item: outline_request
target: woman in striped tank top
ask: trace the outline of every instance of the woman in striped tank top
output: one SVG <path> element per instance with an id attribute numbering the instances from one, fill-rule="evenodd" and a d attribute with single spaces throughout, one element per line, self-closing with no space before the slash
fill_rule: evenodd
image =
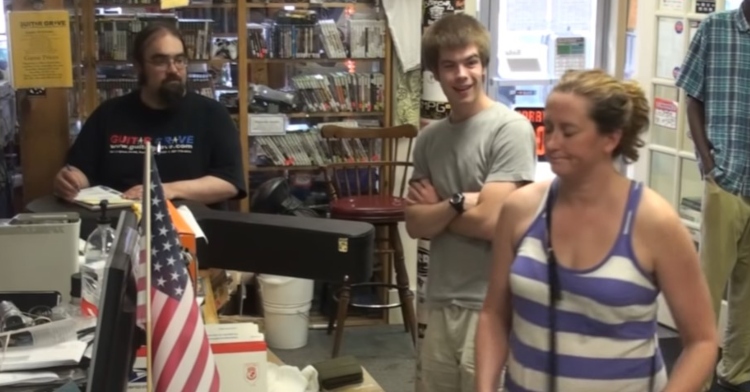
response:
<path id="1" fill-rule="evenodd" d="M 635 392 L 658 391 L 683 392 L 700 391 L 715 365 L 717 336 L 707 288 L 700 271 L 697 253 L 690 236 L 670 204 L 655 192 L 619 174 L 612 162 L 619 157 L 634 163 L 643 144 L 639 137 L 648 127 L 650 108 L 642 90 L 633 83 L 619 81 L 600 71 L 567 71 L 550 95 L 546 107 L 546 155 L 557 178 L 551 182 L 534 183 L 516 191 L 504 202 L 494 242 L 495 265 L 476 337 L 478 392 L 495 392 L 501 369 L 506 368 L 505 387 L 508 392 Z M 657 297 L 662 291 L 680 331 L 684 349 L 668 380 L 658 345 L 657 332 Z"/>

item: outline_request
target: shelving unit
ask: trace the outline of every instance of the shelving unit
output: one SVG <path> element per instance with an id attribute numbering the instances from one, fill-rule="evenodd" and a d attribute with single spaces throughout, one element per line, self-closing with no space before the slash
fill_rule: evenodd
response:
<path id="1" fill-rule="evenodd" d="M 692 0 L 674 1 L 639 1 L 637 17 L 637 36 L 645 38 L 637 40 L 638 70 L 635 78 L 646 91 L 652 103 L 651 128 L 647 136 L 647 144 L 641 152 L 641 158 L 635 166 L 635 178 L 644 181 L 653 189 L 669 201 L 679 212 L 684 224 L 691 232 L 697 247 L 700 241 L 700 211 L 704 186 L 697 164 L 686 115 L 687 104 L 685 94 L 674 84 L 692 38 L 701 22 L 709 14 L 705 8 L 708 3 L 714 4 L 716 11 L 738 8 L 742 0 L 718 0 L 714 2 Z M 659 313 L 659 322 L 676 329 L 675 323 L 662 298 Z M 724 332 L 726 323 L 726 302 L 724 302 L 720 322 L 720 330 Z M 656 37 L 646 41 L 645 37 Z"/>
<path id="2" fill-rule="evenodd" d="M 347 121 L 350 125 L 382 126 L 391 125 L 391 42 L 379 0 L 360 0 L 344 2 L 289 2 L 242 0 L 215 3 L 195 2 L 184 8 L 161 10 L 158 3 L 151 0 L 81 0 L 69 5 L 76 21 L 73 34 L 76 69 L 76 85 L 71 94 L 70 105 L 72 138 L 82 122 L 105 99 L 124 94 L 137 87 L 129 46 L 133 35 L 142 24 L 155 19 L 172 21 L 182 28 L 186 24 L 201 24 L 202 31 L 186 41 L 208 43 L 190 48 L 189 83 L 194 90 L 214 97 L 227 106 L 240 130 L 244 164 L 252 180 L 254 172 L 317 170 L 327 163 L 303 164 L 293 156 L 306 153 L 303 147 L 290 144 L 285 131 L 314 132 L 317 124 Z M 272 148 L 287 158 L 282 164 L 265 158 L 264 150 L 254 143 L 257 129 L 255 119 L 276 117 L 277 125 Z M 258 95 L 259 90 L 272 91 L 269 96 Z M 240 210 L 249 209 L 246 200 Z"/>
<path id="3" fill-rule="evenodd" d="M 313 176 L 328 162 L 308 162 L 314 153 L 313 143 L 294 142 L 300 134 L 315 133 L 317 124 L 346 121 L 353 125 L 370 126 L 386 126 L 391 124 L 391 41 L 387 30 L 384 13 L 380 8 L 379 0 L 364 0 L 345 2 L 283 2 L 250 0 L 247 4 L 247 22 L 240 26 L 239 48 L 240 58 L 246 59 L 244 67 L 240 61 L 240 69 L 245 69 L 247 83 L 243 83 L 243 72 L 240 72 L 240 85 L 251 85 L 247 95 L 239 94 L 240 110 L 238 114 L 240 128 L 248 130 L 251 184 L 262 181 L 265 173 L 282 171 L 309 172 Z M 264 132 L 252 122 L 265 116 L 276 121 L 277 127 Z M 317 135 L 307 135 L 310 142 L 318 139 Z M 283 97 L 282 92 L 291 92 L 294 96 Z M 271 94 L 261 93 L 270 89 Z"/>
<path id="4" fill-rule="evenodd" d="M 282 2 L 249 0 L 246 4 L 246 22 L 239 24 L 239 84 L 249 88 L 239 92 L 238 124 L 241 130 L 246 130 L 250 191 L 271 177 L 287 176 L 292 184 L 303 184 L 308 195 L 306 203 L 327 205 L 327 199 L 319 197 L 327 191 L 322 173 L 331 158 L 320 147 L 322 143 L 318 132 L 320 124 L 336 122 L 354 126 L 392 126 L 392 45 L 380 0 L 361 0 L 345 2 Z M 388 312 L 353 314 L 347 320 L 347 326 L 387 322 Z M 391 281 L 389 263 L 376 263 L 375 280 Z M 384 150 L 381 156 L 387 157 L 390 152 Z M 381 296 L 372 300 L 388 301 Z M 319 316 L 313 315 L 313 320 L 320 321 Z M 261 121 L 268 127 L 258 126 Z"/>
<path id="5" fill-rule="evenodd" d="M 132 37 L 140 25 L 154 19 L 167 20 L 181 27 L 185 23 L 201 23 L 205 34 L 186 39 L 190 56 L 188 73 L 192 76 L 190 86 L 214 97 L 227 107 L 239 129 L 239 141 L 251 190 L 265 179 L 282 175 L 314 182 L 322 180 L 323 170 L 331 159 L 310 160 L 319 137 L 317 126 L 323 123 L 342 122 L 352 126 L 390 126 L 392 122 L 392 45 L 380 0 L 280 2 L 276 1 L 235 0 L 230 2 L 193 2 L 186 7 L 162 11 L 156 0 L 67 0 L 73 2 L 67 6 L 76 21 L 73 34 L 75 85 L 69 98 L 73 137 L 82 122 L 105 99 L 124 94 L 137 87 L 130 56 Z M 354 316 L 347 324 L 378 323 L 386 319 Z M 274 126 L 272 133 L 257 124 L 263 121 Z M 242 211 L 249 211 L 249 202 L 246 198 L 238 208 Z M 208 44 L 190 48 L 191 43 L 205 39 Z M 260 135 L 266 141 L 263 146 L 259 146 Z M 299 143 L 302 138 L 308 140 L 307 145 Z"/>

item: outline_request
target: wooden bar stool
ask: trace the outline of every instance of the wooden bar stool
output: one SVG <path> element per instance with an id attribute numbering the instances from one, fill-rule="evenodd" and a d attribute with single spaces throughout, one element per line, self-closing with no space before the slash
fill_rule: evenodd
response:
<path id="1" fill-rule="evenodd" d="M 343 287 L 332 297 L 338 304 L 335 319 L 332 313 L 329 318 L 328 333 L 332 332 L 335 323 L 335 334 L 332 356 L 336 358 L 340 349 L 349 307 L 372 309 L 382 309 L 401 308 L 405 329 L 410 334 L 415 345 L 417 331 L 413 292 L 409 289 L 409 279 L 405 264 L 404 253 L 398 226 L 400 222 L 404 222 L 406 204 L 404 198 L 407 187 L 412 146 L 417 133 L 416 127 L 409 125 L 384 128 L 350 128 L 328 125 L 321 128 L 321 135 L 326 141 L 331 154 L 343 162 L 328 164 L 325 174 L 331 193 L 330 218 L 335 219 L 358 221 L 372 224 L 376 229 L 376 252 L 393 262 L 382 265 L 393 264 L 396 284 L 391 284 L 390 276 L 386 282 L 353 282 L 348 276 L 344 276 Z M 393 288 L 398 289 L 399 303 L 359 304 L 351 302 L 351 288 L 366 287 L 377 287 L 387 290 Z M 400 162 L 399 147 L 406 143 L 405 158 Z M 397 181 L 401 185 L 396 188 Z"/>

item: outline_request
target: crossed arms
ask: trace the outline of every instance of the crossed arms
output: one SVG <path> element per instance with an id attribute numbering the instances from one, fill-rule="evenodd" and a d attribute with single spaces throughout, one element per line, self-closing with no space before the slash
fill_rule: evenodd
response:
<path id="1" fill-rule="evenodd" d="M 414 180 L 410 185 L 407 197 L 406 222 L 407 233 L 413 238 L 431 238 L 446 230 L 467 237 L 491 241 L 494 235 L 495 229 L 502 204 L 508 195 L 523 184 L 514 182 L 492 182 L 485 184 L 479 193 L 465 193 L 464 213 L 460 214 L 449 204 L 448 200 L 441 200 L 430 181 L 426 179 Z"/>
<path id="2" fill-rule="evenodd" d="M 464 193 L 464 212 L 460 214 L 451 206 L 448 200 L 441 200 L 430 180 L 430 168 L 428 156 L 436 154 L 431 150 L 432 141 L 441 136 L 438 128 L 424 129 L 418 138 L 414 150 L 414 172 L 407 197 L 406 220 L 407 233 L 413 238 L 432 238 L 446 230 L 456 234 L 471 238 L 489 241 L 493 239 L 498 218 L 502 205 L 508 195 L 521 186 L 533 180 L 536 161 L 536 143 L 535 134 L 529 121 L 520 118 L 505 122 L 492 132 L 486 139 L 490 144 L 489 155 L 485 158 L 488 163 L 487 174 L 480 192 Z"/>

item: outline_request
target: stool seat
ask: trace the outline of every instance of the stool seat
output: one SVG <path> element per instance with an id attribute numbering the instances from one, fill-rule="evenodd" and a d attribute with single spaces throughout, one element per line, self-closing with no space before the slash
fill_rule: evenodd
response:
<path id="1" fill-rule="evenodd" d="M 354 220 L 372 223 L 400 222 L 405 220 L 405 213 L 406 201 L 400 197 L 376 195 L 365 195 L 361 196 L 356 196 L 344 197 L 337 199 L 331 203 L 330 208 L 331 218 L 335 219 Z"/>

